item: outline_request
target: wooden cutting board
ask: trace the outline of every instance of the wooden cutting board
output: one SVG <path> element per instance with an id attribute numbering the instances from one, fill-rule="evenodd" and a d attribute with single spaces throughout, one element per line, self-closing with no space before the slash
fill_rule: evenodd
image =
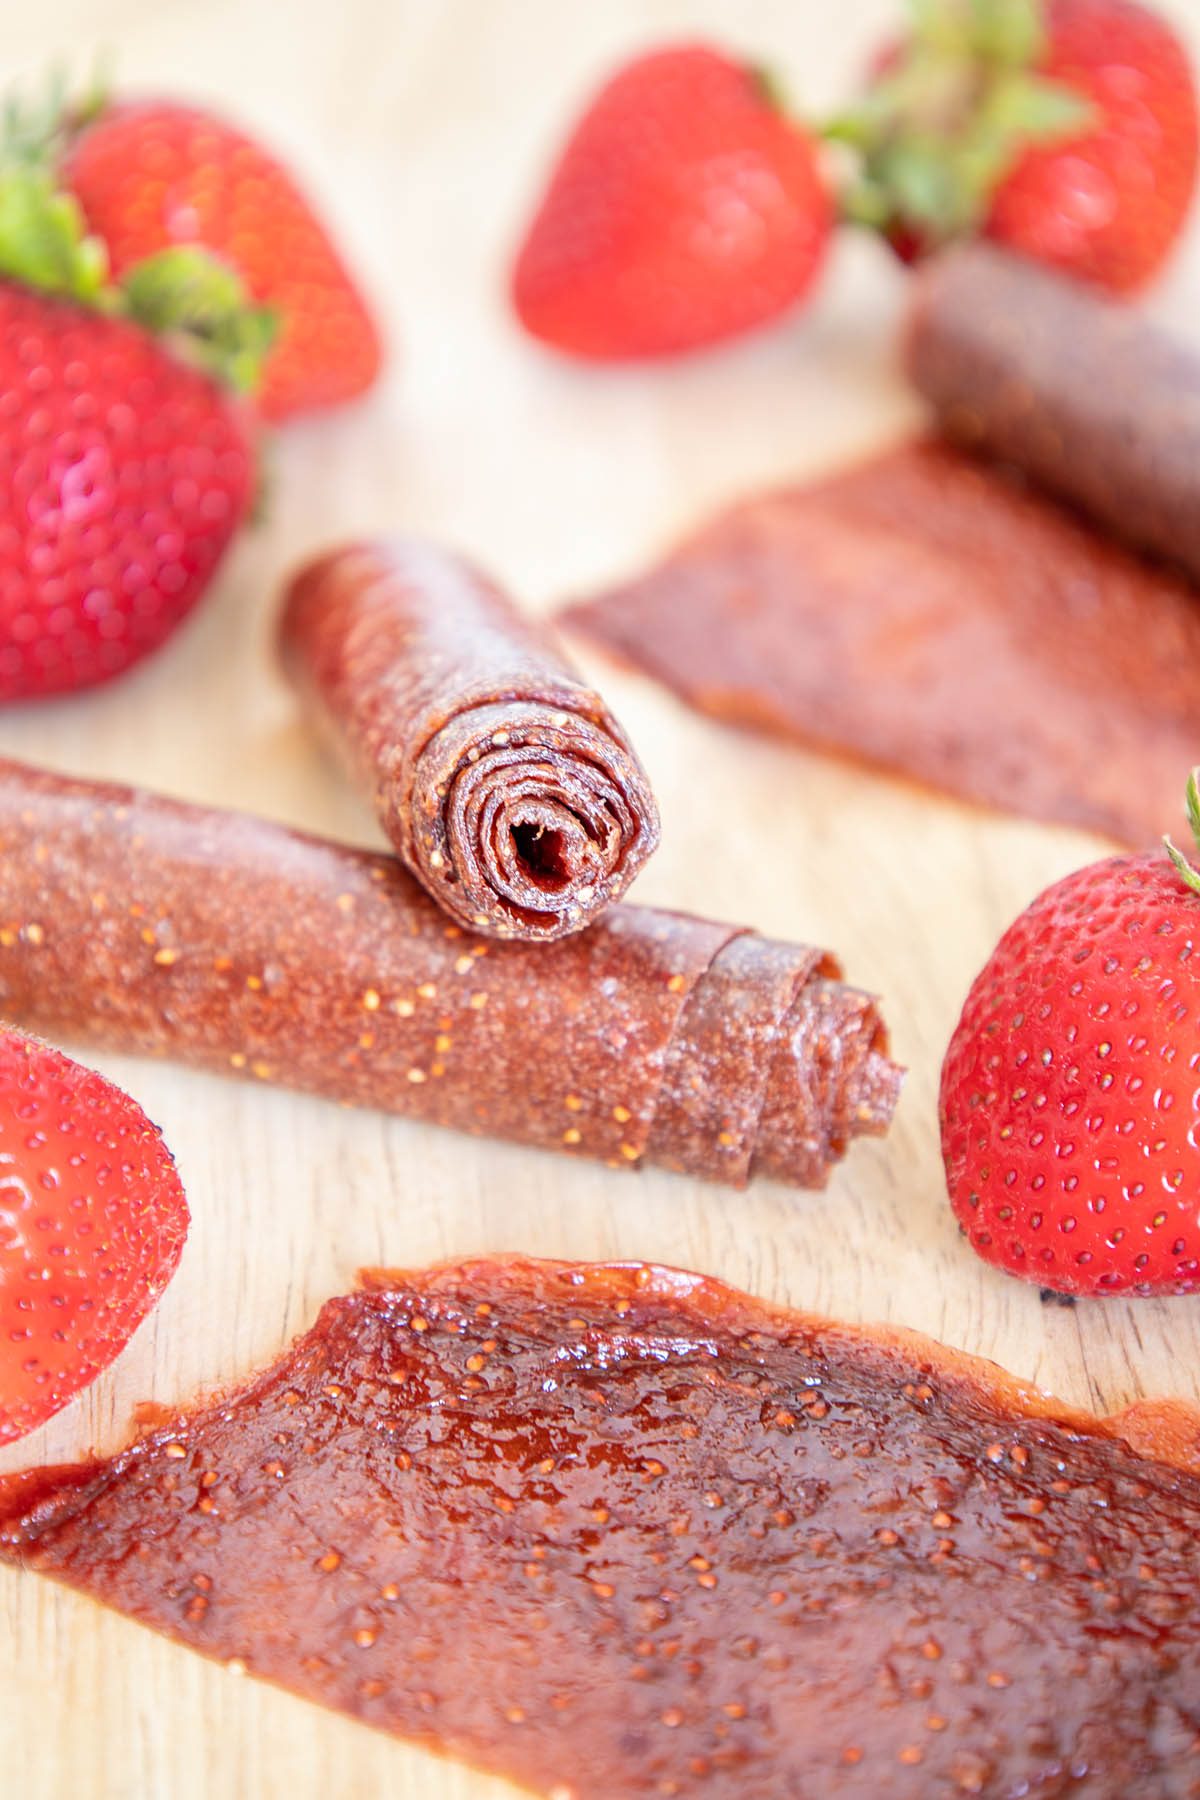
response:
<path id="1" fill-rule="evenodd" d="M 632 47 L 682 36 L 714 38 L 776 63 L 796 100 L 819 111 L 843 92 L 895 15 L 891 0 L 612 0 L 590 8 L 549 0 L 294 0 L 46 0 L 5 10 L 5 51 L 14 77 L 111 45 L 126 87 L 193 94 L 243 119 L 289 156 L 328 210 L 385 319 L 393 351 L 388 378 L 363 406 L 283 432 L 268 449 L 269 517 L 237 547 L 203 610 L 158 658 L 108 691 L 0 716 L 0 753 L 245 808 L 357 842 L 378 841 L 369 813 L 321 758 L 274 666 L 271 625 L 283 571 L 312 548 L 364 529 L 398 526 L 437 535 L 473 553 L 535 607 L 631 573 L 705 512 L 753 487 L 832 467 L 905 434 L 921 416 L 893 361 L 906 277 L 876 244 L 843 240 L 812 310 L 753 342 L 673 367 L 591 372 L 560 363 L 517 332 L 504 302 L 507 261 L 556 140 L 595 80 Z M 194 1226 L 178 1279 L 117 1367 L 45 1431 L 0 1455 L 3 1469 L 116 1445 L 138 1400 L 172 1403 L 267 1361 L 363 1264 L 411 1266 L 470 1251 L 650 1258 L 711 1272 L 765 1297 L 848 1320 L 895 1320 L 997 1361 L 1070 1401 L 1107 1410 L 1147 1392 L 1200 1396 L 1200 1299 L 1042 1305 L 1035 1291 L 988 1270 L 966 1249 L 945 1203 L 934 1104 L 941 1056 L 970 978 L 1009 919 L 1046 883 L 1109 847 L 1081 835 L 990 816 L 839 763 L 750 739 L 691 716 L 653 686 L 586 658 L 638 743 L 661 799 L 665 841 L 637 896 L 836 948 L 851 979 L 884 994 L 897 1054 L 911 1070 L 890 1139 L 857 1146 L 823 1194 L 800 1194 L 764 1183 L 741 1195 L 652 1171 L 627 1175 L 121 1057 L 94 1059 L 138 1096 L 174 1148 L 192 1203 Z M 349 1793 L 402 1800 L 499 1800 L 515 1790 L 390 1741 L 197 1658 L 37 1578 L 0 1571 L 0 1788 L 16 1800 L 315 1800 Z M 1200 223 L 1151 307 L 1200 341 Z M 1170 10 L 1200 55 L 1200 4 L 1175 0 Z"/>

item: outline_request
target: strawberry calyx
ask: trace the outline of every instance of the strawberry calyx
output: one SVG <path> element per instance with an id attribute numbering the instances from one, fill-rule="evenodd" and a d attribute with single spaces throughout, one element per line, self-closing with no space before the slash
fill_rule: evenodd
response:
<path id="1" fill-rule="evenodd" d="M 52 169 L 58 166 L 74 134 L 98 117 L 106 109 L 109 99 L 107 79 L 99 67 L 94 68 L 88 87 L 77 97 L 72 99 L 65 71 L 55 68 L 48 81 L 45 92 L 32 96 L 10 92 L 0 102 L 0 164 L 22 163 Z"/>
<path id="2" fill-rule="evenodd" d="M 104 103 L 96 97 L 69 109 L 59 89 L 45 107 L 30 108 L 9 102 L 0 121 L 0 276 L 35 290 L 66 299 L 111 316 L 123 316 L 169 342 L 177 355 L 240 393 L 253 393 L 279 326 L 273 310 L 252 304 L 240 275 L 211 252 L 194 245 L 168 247 L 127 268 L 118 284 L 112 277 L 105 241 L 90 232 L 76 197 L 59 184 L 55 170 L 70 133 Z"/>
<path id="3" fill-rule="evenodd" d="M 1197 850 L 1200 851 L 1200 786 L 1198 780 L 1200 769 L 1194 768 L 1188 776 L 1185 793 L 1185 808 Z M 1168 836 L 1164 836 L 1163 844 L 1176 870 L 1183 880 L 1193 891 L 1200 893 L 1200 871 L 1181 853 Z"/>
<path id="4" fill-rule="evenodd" d="M 0 167 L 0 275 L 43 292 L 69 297 L 104 311 L 116 310 L 109 281 L 109 260 L 103 241 L 86 232 L 82 212 L 73 196 L 57 188 L 48 170 L 35 163 L 19 162 Z"/>
<path id="5" fill-rule="evenodd" d="M 1047 45 L 1043 0 L 909 0 L 912 23 L 908 37 L 880 60 L 863 94 L 825 124 L 824 137 L 846 148 L 853 170 L 840 195 L 843 218 L 882 232 L 895 243 L 926 251 L 982 226 L 995 191 L 1031 145 L 1075 137 L 1094 121 L 1094 107 L 1079 91 L 1038 72 Z"/>
<path id="6" fill-rule="evenodd" d="M 155 335 L 172 338 L 183 356 L 239 392 L 252 393 L 258 385 L 262 366 L 278 332 L 278 316 L 272 308 L 250 304 L 243 279 L 218 257 L 194 244 L 166 248 L 129 267 L 119 287 L 127 314 Z"/>

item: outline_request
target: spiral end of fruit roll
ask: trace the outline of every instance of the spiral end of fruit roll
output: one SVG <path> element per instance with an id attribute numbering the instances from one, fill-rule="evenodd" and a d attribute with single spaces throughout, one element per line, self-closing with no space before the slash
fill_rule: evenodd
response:
<path id="1" fill-rule="evenodd" d="M 889 1128 L 905 1073 L 888 1055 L 888 1032 L 873 996 L 820 975 L 802 987 L 777 1038 L 752 1166 L 752 1173 L 810 1187 L 824 1186 L 831 1168 L 859 1135 L 882 1136 Z"/>
<path id="2" fill-rule="evenodd" d="M 446 911 L 471 930 L 493 937 L 552 940 L 582 929 L 620 897 L 659 841 L 659 817 L 646 776 L 611 719 L 568 708 L 542 702 L 510 702 L 475 706 L 449 722 L 427 745 L 416 766 L 411 801 L 411 838 L 416 873 Z"/>
<path id="3" fill-rule="evenodd" d="M 820 1188 L 855 1136 L 886 1132 L 901 1086 L 902 1072 L 887 1056 L 887 1032 L 873 997 L 843 984 L 837 959 L 821 949 L 740 933 L 726 941 L 690 992 L 670 1044 L 645 1157 L 648 1162 L 740 1187 L 761 1174 L 798 1186 Z"/>

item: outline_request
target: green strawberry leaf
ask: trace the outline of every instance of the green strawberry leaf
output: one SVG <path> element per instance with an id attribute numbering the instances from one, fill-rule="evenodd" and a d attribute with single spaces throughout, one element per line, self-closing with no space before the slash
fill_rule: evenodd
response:
<path id="1" fill-rule="evenodd" d="M 13 92 L 5 96 L 0 114 L 0 159 L 6 167 L 13 163 L 48 165 L 53 159 L 53 151 L 62 131 L 66 105 L 66 83 L 63 71 L 57 68 L 48 79 L 45 92 L 32 99 Z"/>
<path id="2" fill-rule="evenodd" d="M 1045 43 L 1045 28 L 1041 0 L 969 0 L 968 11 L 969 16 L 968 35 L 970 47 L 978 56 L 1015 68 L 1027 68 L 1038 60 Z"/>
<path id="3" fill-rule="evenodd" d="M 971 4 L 955 4 L 953 0 L 908 0 L 908 8 L 912 24 L 912 37 L 914 41 L 939 53 L 955 57 L 961 57 L 971 50 L 972 36 Z"/>
<path id="4" fill-rule="evenodd" d="M 66 80 L 56 75 L 40 100 L 29 104 L 10 97 L 0 109 L 0 276 L 109 314 L 126 316 L 155 335 L 166 337 L 190 363 L 239 392 L 253 392 L 278 329 L 274 313 L 251 303 L 239 275 L 200 246 L 174 246 L 128 269 L 119 287 L 112 282 L 106 245 L 88 232 L 80 204 L 68 190 L 58 187 L 57 164 L 72 131 L 107 105 L 107 84 L 97 72 L 87 93 L 75 105 L 68 104 Z"/>
<path id="5" fill-rule="evenodd" d="M 211 253 L 195 245 L 181 245 L 156 253 L 128 269 L 121 283 L 127 314 L 156 335 L 172 335 L 192 361 L 242 393 L 256 388 L 264 360 L 277 335 L 277 316 L 269 309 L 252 305 L 240 276 Z"/>
<path id="6" fill-rule="evenodd" d="M 866 175 L 847 184 L 840 195 L 840 213 L 845 221 L 879 231 L 885 229 L 894 213 L 891 201 L 883 188 Z"/>
<path id="7" fill-rule="evenodd" d="M 843 217 L 891 233 L 912 231 L 929 247 L 978 228 L 987 217 L 996 190 L 1030 146 L 1078 134 L 1092 123 L 1095 109 L 1085 96 L 1037 71 L 1045 40 L 1043 0 L 909 0 L 913 29 L 881 74 L 870 80 L 864 92 L 827 122 L 823 134 L 851 151 L 841 197 Z"/>
<path id="8" fill-rule="evenodd" d="M 987 92 L 979 113 L 990 130 L 1018 144 L 1076 135 L 1095 120 L 1095 108 L 1084 96 L 1068 85 L 1023 71 L 996 81 Z"/>
<path id="9" fill-rule="evenodd" d="M 49 172 L 34 165 L 17 163 L 0 169 L 0 275 L 49 293 L 67 296 L 103 308 L 108 272 L 107 250 L 100 238 L 86 234 L 82 212 L 72 195 L 56 189 Z"/>
<path id="10" fill-rule="evenodd" d="M 905 221 L 939 235 L 959 228 L 964 221 L 965 197 L 959 171 L 937 139 L 915 135 L 888 145 L 872 163 L 872 173 L 882 190 L 893 199 L 896 210 Z"/>
<path id="11" fill-rule="evenodd" d="M 1199 770 L 1194 768 L 1189 775 L 1186 786 L 1185 803 L 1188 820 L 1197 849 L 1200 850 L 1200 787 L 1198 783 Z M 1196 892 L 1200 892 L 1200 873 L 1175 846 L 1169 837 L 1164 837 L 1163 842 L 1171 861 L 1186 884 Z"/>
<path id="12" fill-rule="evenodd" d="M 0 164 L 7 167 L 13 163 L 33 164 L 51 170 L 56 170 L 72 135 L 106 109 L 110 95 L 107 56 L 97 55 L 86 85 L 79 97 L 72 100 L 67 69 L 59 65 L 51 70 L 43 91 L 30 97 L 10 91 L 0 103 Z"/>

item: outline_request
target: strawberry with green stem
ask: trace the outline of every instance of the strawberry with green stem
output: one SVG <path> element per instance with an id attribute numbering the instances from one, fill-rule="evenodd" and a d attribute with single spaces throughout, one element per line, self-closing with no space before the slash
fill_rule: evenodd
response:
<path id="1" fill-rule="evenodd" d="M 105 241 L 114 273 L 119 279 L 146 258 L 173 247 L 198 246 L 211 252 L 238 274 L 253 301 L 272 310 L 278 322 L 278 337 L 265 361 L 256 404 L 264 417 L 275 422 L 306 411 L 342 404 L 364 393 L 376 379 L 383 359 L 379 335 L 365 301 L 325 226 L 286 167 L 254 138 L 210 112 L 172 100 L 112 101 L 100 95 L 73 112 L 60 109 L 57 124 L 44 137 L 64 185 L 76 196 L 89 228 Z"/>
<path id="2" fill-rule="evenodd" d="M 112 1362 L 160 1297 L 178 1265 L 190 1223 L 186 1201 L 170 1152 L 137 1103 L 106 1079 L 39 1041 L 0 1028 L 0 1445 L 23 1436 L 53 1416 Z"/>
<path id="3" fill-rule="evenodd" d="M 1200 1292 L 1200 873 L 1170 844 L 1167 852 L 1117 857 L 1080 869 L 1048 889 L 1011 925 L 973 984 L 944 1059 L 940 1095 L 941 1138 L 951 1204 L 973 1247 L 985 1260 L 1044 1288 L 1067 1294 Z M 1189 821 L 1200 848 L 1200 789 L 1194 772 L 1186 788 Z"/>
<path id="4" fill-rule="evenodd" d="M 906 260 L 966 234 L 984 233 L 1018 251 L 1115 292 L 1135 290 L 1159 270 L 1182 231 L 1195 187 L 1200 141 L 1195 83 L 1181 40 L 1161 16 L 1134 0 L 911 0 L 912 24 L 909 36 L 880 53 L 864 94 L 830 123 L 826 134 L 854 152 L 856 173 L 842 195 L 845 216 L 883 231 Z"/>
<path id="5" fill-rule="evenodd" d="M 77 202 L 59 188 L 41 159 L 24 155 L 19 139 L 0 162 L 0 702 L 68 692 L 109 679 L 130 667 L 165 640 L 203 594 L 250 505 L 255 487 L 254 426 L 240 393 L 252 390 L 275 328 L 270 313 L 250 305 L 236 274 L 193 247 L 165 251 L 129 268 L 119 286 L 111 280 L 103 242 L 86 232 Z"/>

